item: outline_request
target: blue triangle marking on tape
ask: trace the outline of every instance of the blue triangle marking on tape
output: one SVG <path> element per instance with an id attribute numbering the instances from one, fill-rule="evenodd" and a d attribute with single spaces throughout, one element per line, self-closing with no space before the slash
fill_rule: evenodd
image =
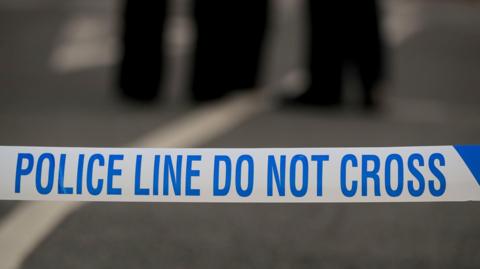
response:
<path id="1" fill-rule="evenodd" d="M 455 145 L 454 147 L 461 157 L 475 178 L 478 184 L 480 185 L 480 145 Z"/>

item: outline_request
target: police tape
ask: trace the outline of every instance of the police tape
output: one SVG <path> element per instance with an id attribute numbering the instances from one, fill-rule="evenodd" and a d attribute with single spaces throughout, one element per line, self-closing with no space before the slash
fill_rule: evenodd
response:
<path id="1" fill-rule="evenodd" d="M 19 200 L 168 202 L 305 202 L 309 203 L 326 202 L 405 202 L 448 201 L 480 201 L 480 146 L 473 145 L 450 146 L 335 148 L 202 148 L 87 148 L 65 147 L 24 147 L 0 146 L 0 199 Z"/>

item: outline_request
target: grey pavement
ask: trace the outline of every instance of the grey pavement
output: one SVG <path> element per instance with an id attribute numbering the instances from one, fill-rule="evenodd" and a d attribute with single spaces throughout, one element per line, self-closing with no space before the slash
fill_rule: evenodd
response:
<path id="1" fill-rule="evenodd" d="M 326 268 L 480 268 L 480 208 L 478 202 L 466 203 L 344 204 L 176 204 L 134 203 L 89 203 L 73 213 L 39 245 L 23 264 L 23 268 Z M 391 71 L 384 90 L 385 105 L 377 112 L 364 112 L 353 104 L 337 109 L 279 107 L 261 114 L 200 147 L 298 147 L 434 145 L 469 143 L 478 144 L 480 135 L 480 49 L 480 5 L 466 1 L 425 1 L 420 12 L 423 26 L 391 49 Z M 69 17 L 72 7 L 48 0 L 48 6 L 34 4 L 28 9 L 0 7 L 0 58 L 5 60 L 0 61 L 0 145 L 90 146 L 124 146 L 153 129 L 171 122 L 192 108 L 188 105 L 168 105 L 161 103 L 146 107 L 119 101 L 111 92 L 112 67 L 101 66 L 63 74 L 54 73 L 47 62 L 61 27 Z M 292 69 L 298 69 L 302 61 L 298 56 L 278 60 L 278 56 L 299 45 L 277 45 L 268 56 L 277 59 L 266 65 L 266 81 L 278 80 Z M 15 202 L 0 202 L 0 218 L 17 206 Z M 78 7 L 99 12 L 111 12 L 111 4 Z M 289 24 L 287 20 L 278 23 L 292 27 L 279 38 L 285 40 L 300 27 Z M 31 16 L 29 20 L 19 20 L 18 16 Z M 11 33 L 7 39 L 3 33 Z"/>

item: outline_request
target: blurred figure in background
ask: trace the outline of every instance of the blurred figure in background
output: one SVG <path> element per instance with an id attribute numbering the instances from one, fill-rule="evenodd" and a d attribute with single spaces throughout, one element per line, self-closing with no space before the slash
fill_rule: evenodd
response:
<path id="1" fill-rule="evenodd" d="M 194 99 L 199 100 L 217 98 L 234 89 L 251 89 L 256 85 L 258 69 L 267 22 L 268 0 L 249 0 L 235 1 L 215 0 L 197 0 L 195 4 L 194 16 L 197 27 L 197 38 L 192 85 L 192 91 Z"/>
<path id="2" fill-rule="evenodd" d="M 197 28 L 197 38 L 193 68 L 193 77 L 191 85 L 192 96 L 194 100 L 205 101 L 218 98 L 235 89 L 244 89 L 253 88 L 256 82 L 258 66 L 267 20 L 267 0 L 224 1 L 219 0 L 195 1 L 194 15 Z M 124 95 L 131 98 L 145 101 L 154 99 L 158 94 L 162 74 L 163 52 L 163 34 L 166 16 L 167 0 L 149 1 L 141 1 L 127 0 L 124 12 L 123 53 L 119 73 L 119 87 Z"/>
<path id="3" fill-rule="evenodd" d="M 333 1 L 321 1 L 309 0 L 310 27 L 309 68 L 311 83 L 306 92 L 295 98 L 288 101 L 292 103 L 315 105 L 339 105 L 342 100 L 342 78 L 346 64 L 353 66 L 359 78 L 363 91 L 363 104 L 367 107 L 374 106 L 374 91 L 382 77 L 383 63 L 383 50 L 379 27 L 378 8 L 375 0 L 351 1 L 347 0 Z"/>
<path id="4" fill-rule="evenodd" d="M 143 1 L 125 0 L 123 19 L 123 33 L 121 41 L 123 50 L 119 70 L 119 88 L 124 95 L 131 98 L 145 101 L 154 99 L 157 95 L 162 72 L 163 54 L 163 33 L 166 17 L 166 0 L 148 1 Z"/>
<path id="5" fill-rule="evenodd" d="M 287 102 L 297 104 L 322 105 L 339 105 L 342 101 L 343 73 L 347 65 L 353 67 L 358 75 L 363 91 L 363 103 L 367 108 L 374 105 L 374 91 L 382 77 L 383 61 L 383 50 L 379 27 L 378 8 L 375 0 L 355 1 L 321 1 L 309 0 L 310 43 L 309 50 L 309 68 L 311 83 L 305 93 Z M 252 89 L 256 83 L 260 56 L 268 18 L 268 0 L 229 1 L 211 0 L 194 2 L 194 18 L 197 29 L 197 39 L 195 51 L 191 85 L 191 92 L 194 100 L 205 101 L 218 98 L 235 89 Z M 166 0 L 162 0 L 145 3 L 131 0 L 127 0 L 124 15 L 123 56 L 120 66 L 120 88 L 126 96 L 141 100 L 152 100 L 158 93 L 162 73 L 163 33 L 166 15 Z"/>

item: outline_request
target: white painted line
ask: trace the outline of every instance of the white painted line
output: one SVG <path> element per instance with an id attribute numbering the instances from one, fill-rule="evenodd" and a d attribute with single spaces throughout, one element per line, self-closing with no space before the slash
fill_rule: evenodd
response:
<path id="1" fill-rule="evenodd" d="M 88 15 L 75 15 L 66 25 L 61 32 L 57 46 L 53 49 L 50 60 L 50 65 L 54 71 L 62 73 L 74 71 L 97 66 L 107 66 L 112 64 L 116 61 L 117 51 L 117 45 L 114 34 L 113 24 L 109 22 L 112 20 L 108 16 Z"/>
<path id="2" fill-rule="evenodd" d="M 257 93 L 252 94 L 233 96 L 230 99 L 206 106 L 198 108 L 195 112 L 188 115 L 170 126 L 163 128 L 157 130 L 137 141 L 134 145 L 145 147 L 190 147 L 202 144 L 223 133 L 233 128 L 254 115 L 270 107 L 269 103 L 261 101 L 264 99 Z"/>
<path id="3" fill-rule="evenodd" d="M 78 208 L 81 204 L 76 202 L 63 202 L 59 203 L 51 202 L 28 202 L 19 204 L 0 224 L 0 261 L 2 268 L 18 268 L 24 259 L 47 235 L 51 233 L 64 218 L 74 210 Z"/>
<path id="4" fill-rule="evenodd" d="M 199 108 L 170 124 L 156 130 L 131 144 L 136 147 L 193 147 L 201 145 L 230 130 L 255 115 L 270 108 L 269 104 L 264 102 L 257 93 L 251 93 L 228 98 Z M 46 236 L 55 229 L 62 220 L 83 204 L 81 203 L 29 202 L 25 202 L 15 208 L 0 224 L 0 263 L 2 268 L 9 269 L 19 268 L 22 262 Z"/>
<path id="5" fill-rule="evenodd" d="M 57 43 L 50 56 L 50 66 L 55 72 L 62 73 L 67 73 L 95 67 L 109 66 L 117 62 L 119 51 L 117 36 L 117 32 L 111 16 L 102 16 L 102 14 L 79 14 L 72 17 L 66 24 L 61 31 Z M 191 50 L 195 35 L 194 27 L 191 20 L 188 16 L 179 15 L 168 18 L 165 30 L 166 55 L 180 56 Z"/>

